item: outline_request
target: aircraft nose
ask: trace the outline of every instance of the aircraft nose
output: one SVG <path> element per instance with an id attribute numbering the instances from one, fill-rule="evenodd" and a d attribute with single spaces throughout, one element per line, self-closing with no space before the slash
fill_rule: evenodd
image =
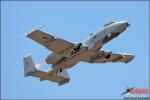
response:
<path id="1" fill-rule="evenodd" d="M 120 26 L 113 32 L 116 33 L 120 33 L 124 31 L 125 30 L 127 30 L 125 29 L 131 25 L 126 21 L 121 21 L 123 22 L 118 22 L 120 23 L 116 24 Z"/>
<path id="2" fill-rule="evenodd" d="M 131 25 L 127 22 L 126 25 L 128 27 Z"/>
<path id="3" fill-rule="evenodd" d="M 123 26 L 128 27 L 131 25 L 126 21 L 123 21 L 122 24 Z"/>
<path id="4" fill-rule="evenodd" d="M 130 26 L 129 22 L 128 24 L 128 28 Z"/>

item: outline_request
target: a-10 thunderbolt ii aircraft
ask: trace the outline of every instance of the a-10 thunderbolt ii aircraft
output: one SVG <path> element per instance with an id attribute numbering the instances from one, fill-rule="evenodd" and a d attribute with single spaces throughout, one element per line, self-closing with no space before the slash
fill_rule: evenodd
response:
<path id="1" fill-rule="evenodd" d="M 96 32 L 90 35 L 84 42 L 78 43 L 75 44 L 48 34 L 38 29 L 31 32 L 26 35 L 29 38 L 33 40 L 47 48 L 49 50 L 53 52 L 53 53 L 48 56 L 45 60 L 46 64 L 52 64 L 51 68 L 48 72 L 40 71 L 40 70 L 36 68 L 35 64 L 33 62 L 30 54 L 27 54 L 24 58 L 24 68 L 25 76 L 32 76 L 40 78 L 41 82 L 43 80 L 49 80 L 58 83 L 58 85 L 61 85 L 66 83 L 69 82 L 70 78 L 66 70 L 67 69 L 72 67 L 80 61 L 82 61 L 90 63 L 97 63 L 116 62 L 120 62 L 127 63 L 133 59 L 135 55 L 126 54 L 112 53 L 112 51 L 105 51 L 100 48 L 104 47 L 102 46 L 111 40 L 116 37 L 127 28 L 130 24 L 126 21 L 114 22 L 116 21 L 111 21 L 102 28 Z"/>

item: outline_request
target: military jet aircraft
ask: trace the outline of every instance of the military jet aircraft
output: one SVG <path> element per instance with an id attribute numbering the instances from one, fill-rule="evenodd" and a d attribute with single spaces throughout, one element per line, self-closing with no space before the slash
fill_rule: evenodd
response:
<path id="1" fill-rule="evenodd" d="M 127 87 L 126 91 L 121 94 L 122 95 L 126 94 L 127 93 L 128 93 L 134 89 L 135 89 L 135 87 L 129 88 Z"/>
<path id="2" fill-rule="evenodd" d="M 127 28 L 130 24 L 126 21 L 114 22 L 116 21 L 112 21 L 104 25 L 104 27 L 94 33 L 90 34 L 90 35 L 85 41 L 78 43 L 72 43 L 62 39 L 58 38 L 40 30 L 41 29 L 37 29 L 25 35 L 29 38 L 42 45 L 49 50 L 53 52 L 44 61 L 48 64 L 52 64 L 51 68 L 48 72 L 40 71 L 40 70 L 36 68 L 35 64 L 33 62 L 30 54 L 25 55 L 23 61 L 24 59 L 24 68 L 25 76 L 32 76 L 40 78 L 41 82 L 43 80 L 47 80 L 55 82 L 59 85 L 65 84 L 65 83 L 69 82 L 70 78 L 66 70 L 67 69 L 72 67 L 78 63 L 80 61 L 91 63 L 97 63 L 116 62 L 120 62 L 127 63 L 131 61 L 134 57 L 134 55 L 128 54 L 111 53 L 113 52 L 111 51 L 105 51 L 100 48 L 104 47 L 102 46 L 111 40 L 116 37 Z"/>

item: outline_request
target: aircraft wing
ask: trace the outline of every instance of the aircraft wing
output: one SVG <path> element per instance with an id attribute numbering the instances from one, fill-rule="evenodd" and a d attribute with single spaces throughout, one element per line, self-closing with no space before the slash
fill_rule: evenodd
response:
<path id="1" fill-rule="evenodd" d="M 47 80 L 52 81 L 58 83 L 58 85 L 61 85 L 66 83 L 69 82 L 70 78 L 66 70 L 62 70 L 64 71 L 58 73 L 58 74 L 50 76 L 49 73 L 38 70 L 37 69 L 34 64 L 33 62 L 30 54 L 29 54 L 25 56 L 23 60 L 24 62 L 24 71 L 25 77 L 30 76 L 32 76 L 40 78 L 41 82 L 43 80 Z"/>
<path id="2" fill-rule="evenodd" d="M 97 58 L 92 60 L 92 62 L 96 63 L 100 63 L 111 62 L 120 62 L 127 63 L 131 61 L 134 57 L 134 55 L 124 54 L 111 53 L 105 52 L 105 55 L 98 57 Z"/>
<path id="3" fill-rule="evenodd" d="M 47 48 L 47 49 L 52 51 L 56 53 L 60 53 L 60 52 L 65 50 L 65 49 L 69 48 L 75 44 L 72 43 L 59 38 L 57 38 L 51 35 L 46 33 L 39 30 L 34 30 L 34 31 L 28 34 L 27 33 L 27 37 L 37 42 Z"/>

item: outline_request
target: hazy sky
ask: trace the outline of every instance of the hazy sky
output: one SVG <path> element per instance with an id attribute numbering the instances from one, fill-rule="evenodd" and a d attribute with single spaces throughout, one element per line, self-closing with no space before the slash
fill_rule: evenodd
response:
<path id="1" fill-rule="evenodd" d="M 2 95 L 1 95 L 3 99 L 18 99 L 22 98 L 29 99 L 29 98 L 40 99 L 44 98 L 47 99 L 70 99 L 68 98 L 77 99 L 97 99 L 122 98 L 124 97 L 120 94 L 125 91 L 126 87 L 148 88 L 149 84 L 149 13 L 148 9 L 149 9 L 148 1 L 138 2 L 134 1 L 109 1 L 105 2 L 91 1 L 78 2 L 72 1 L 73 2 L 64 1 L 60 2 L 60 1 L 55 2 L 53 1 L 48 2 L 44 1 L 32 2 L 26 1 L 20 2 L 16 1 L 12 2 L 4 2 L 3 0 L 1 8 L 1 87 Z M 105 50 L 111 50 L 115 53 L 127 53 L 135 55 L 135 59 L 128 64 L 120 63 L 93 64 L 82 62 L 79 63 L 72 68 L 68 70 L 71 79 L 69 83 L 58 87 L 55 83 L 47 81 L 40 82 L 38 78 L 30 77 L 25 78 L 24 75 L 23 60 L 23 56 L 28 53 L 31 53 L 35 63 L 42 63 L 46 57 L 50 52 L 46 49 L 40 45 L 29 39 L 25 37 L 25 34 L 37 28 L 43 27 L 41 30 L 53 35 L 71 42 L 78 42 L 82 41 L 88 37 L 90 33 L 94 32 L 100 28 L 105 24 L 112 19 L 119 21 L 125 20 L 130 23 L 130 27 L 124 32 L 119 36 L 108 43 L 102 48 Z M 50 65 L 43 65 L 41 69 L 47 71 Z"/>

